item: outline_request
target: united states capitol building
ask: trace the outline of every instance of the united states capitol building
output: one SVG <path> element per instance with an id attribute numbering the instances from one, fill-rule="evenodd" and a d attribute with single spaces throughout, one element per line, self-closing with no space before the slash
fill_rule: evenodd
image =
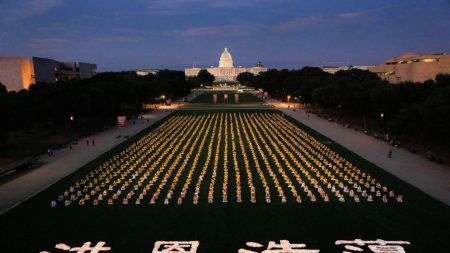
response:
<path id="1" fill-rule="evenodd" d="M 237 76 L 241 73 L 248 72 L 257 75 L 261 72 L 267 71 L 267 68 L 259 62 L 255 67 L 247 67 L 249 68 L 238 66 L 240 67 L 234 67 L 232 57 L 227 48 L 225 48 L 222 54 L 221 54 L 218 67 L 212 67 L 205 69 L 215 77 L 215 82 L 236 81 Z M 185 76 L 189 77 L 190 76 L 197 76 L 200 70 L 205 68 L 185 68 Z"/>

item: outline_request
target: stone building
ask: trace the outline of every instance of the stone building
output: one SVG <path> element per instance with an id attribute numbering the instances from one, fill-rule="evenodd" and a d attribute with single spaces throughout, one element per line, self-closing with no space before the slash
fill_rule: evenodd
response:
<path id="1" fill-rule="evenodd" d="M 33 65 L 28 59 L 20 57 L 0 57 L 0 83 L 6 86 L 7 91 L 18 91 L 22 89 L 27 89 L 30 85 L 35 83 Z"/>
<path id="2" fill-rule="evenodd" d="M 375 73 L 383 79 L 391 83 L 398 83 L 407 81 L 416 82 L 421 82 L 432 79 L 434 80 L 437 74 L 450 74 L 450 55 L 441 53 L 437 54 L 420 55 L 415 53 L 404 53 L 377 66 L 368 68 L 368 70 Z"/>
<path id="3" fill-rule="evenodd" d="M 135 70 L 135 73 L 140 76 L 145 76 L 151 74 L 155 75 L 155 74 L 160 71 L 159 70 L 153 69 L 139 69 Z"/>
<path id="4" fill-rule="evenodd" d="M 214 67 L 206 68 L 207 71 L 212 74 L 215 78 L 215 82 L 236 81 L 237 76 L 241 73 L 248 72 L 257 75 L 261 72 L 267 71 L 267 68 L 259 62 L 255 67 L 247 67 L 249 68 L 238 66 L 240 67 L 234 67 L 233 61 L 232 57 L 227 48 L 225 48 L 219 59 L 219 67 Z M 200 70 L 205 68 L 185 68 L 185 76 L 197 76 Z"/>
<path id="5" fill-rule="evenodd" d="M 321 68 L 323 71 L 331 74 L 335 74 L 337 72 L 341 70 L 346 71 L 354 69 L 364 70 L 368 70 L 370 68 L 375 66 L 353 66 L 349 65 L 347 66 L 342 66 L 338 67 L 330 66 L 325 66 Z"/>

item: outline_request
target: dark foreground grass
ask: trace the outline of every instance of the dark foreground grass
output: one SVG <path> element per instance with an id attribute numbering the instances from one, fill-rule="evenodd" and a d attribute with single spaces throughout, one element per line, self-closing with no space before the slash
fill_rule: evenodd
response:
<path id="1" fill-rule="evenodd" d="M 343 247 L 334 245 L 336 240 L 370 239 L 401 240 L 411 241 L 411 245 L 405 247 L 407 253 L 448 252 L 449 246 L 448 239 L 450 223 L 450 208 L 429 197 L 415 188 L 396 178 L 360 157 L 285 115 L 289 120 L 329 146 L 338 153 L 405 196 L 405 203 L 362 203 L 348 202 L 344 203 L 304 202 L 300 204 L 291 201 L 284 204 L 277 203 L 267 204 L 259 202 L 255 204 L 247 203 L 237 204 L 233 201 L 226 204 L 216 202 L 209 204 L 201 202 L 197 206 L 188 201 L 181 205 L 174 204 L 165 205 L 161 204 L 151 205 L 76 206 L 50 208 L 50 202 L 77 178 L 83 175 L 119 151 L 156 126 L 152 126 L 127 142 L 112 150 L 10 211 L 0 216 L 0 252 L 38 252 L 43 249 L 52 252 L 64 252 L 54 249 L 54 245 L 62 242 L 72 246 L 80 246 L 85 242 L 105 241 L 112 248 L 112 252 L 151 252 L 156 240 L 197 240 L 201 242 L 197 252 L 203 253 L 216 252 L 236 252 L 241 248 L 246 248 L 245 243 L 249 241 L 259 242 L 267 246 L 268 242 L 286 239 L 293 243 L 305 243 L 308 249 L 320 249 L 320 252 L 343 252 Z M 211 112 L 180 111 L 173 114 L 198 114 Z"/>
<path id="2" fill-rule="evenodd" d="M 234 104 L 234 96 L 235 92 L 225 92 L 221 91 L 223 92 L 206 92 L 201 94 L 191 101 L 191 103 L 213 103 L 213 94 L 217 94 L 217 103 L 220 104 L 226 103 L 230 104 Z M 252 94 L 248 93 L 236 93 L 239 94 L 239 103 L 262 103 L 263 101 L 259 98 Z M 228 94 L 228 102 L 224 102 L 224 94 Z"/>

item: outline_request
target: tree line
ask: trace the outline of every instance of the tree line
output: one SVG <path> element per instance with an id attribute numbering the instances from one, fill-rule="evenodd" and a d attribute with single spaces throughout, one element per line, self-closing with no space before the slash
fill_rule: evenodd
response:
<path id="1" fill-rule="evenodd" d="M 55 132 L 66 130 L 70 127 L 79 132 L 94 131 L 108 124 L 113 124 L 117 115 L 131 115 L 140 113 L 142 109 L 142 104 L 146 102 L 158 102 L 162 95 L 168 98 L 182 97 L 190 92 L 191 84 L 187 82 L 183 72 L 179 71 L 164 70 L 141 77 L 134 72 L 112 72 L 100 73 L 90 79 L 64 81 L 53 83 L 38 83 L 30 86 L 28 90 L 13 91 L 7 92 L 6 87 L 0 84 L 0 114 L 1 118 L 0 131 L 0 141 L 6 141 L 9 135 L 15 132 L 32 128 L 38 125 Z"/>
<path id="2" fill-rule="evenodd" d="M 358 69 L 342 70 L 334 74 L 327 73 L 318 68 L 306 67 L 300 70 L 269 70 L 256 76 L 249 73 L 242 73 L 237 77 L 240 83 L 263 89 L 275 97 L 284 99 L 288 96 L 299 100 L 303 103 L 314 105 L 329 111 L 338 112 L 359 117 L 366 117 L 374 122 L 378 122 L 380 126 L 386 128 L 390 133 L 407 136 L 424 140 L 437 140 L 443 143 L 450 143 L 450 75 L 441 74 L 437 75 L 435 80 L 429 80 L 422 83 L 405 82 L 398 84 L 391 84 L 382 80 L 372 72 Z"/>
<path id="3" fill-rule="evenodd" d="M 211 74 L 205 69 L 201 69 L 197 75 L 198 76 L 191 76 L 187 77 L 187 81 L 189 82 L 192 87 L 196 87 L 207 86 L 213 85 L 214 80 L 215 82 L 215 77 Z"/>

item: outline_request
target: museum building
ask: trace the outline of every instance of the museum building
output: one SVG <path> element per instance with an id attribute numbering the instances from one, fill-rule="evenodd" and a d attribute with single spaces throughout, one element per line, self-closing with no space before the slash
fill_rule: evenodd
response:
<path id="1" fill-rule="evenodd" d="M 450 55 L 442 53 L 422 55 L 414 53 L 404 53 L 391 59 L 380 65 L 373 67 L 369 67 L 368 70 L 376 74 L 382 79 L 394 84 L 405 82 L 423 82 L 427 80 L 434 80 L 437 74 L 450 74 Z"/>

